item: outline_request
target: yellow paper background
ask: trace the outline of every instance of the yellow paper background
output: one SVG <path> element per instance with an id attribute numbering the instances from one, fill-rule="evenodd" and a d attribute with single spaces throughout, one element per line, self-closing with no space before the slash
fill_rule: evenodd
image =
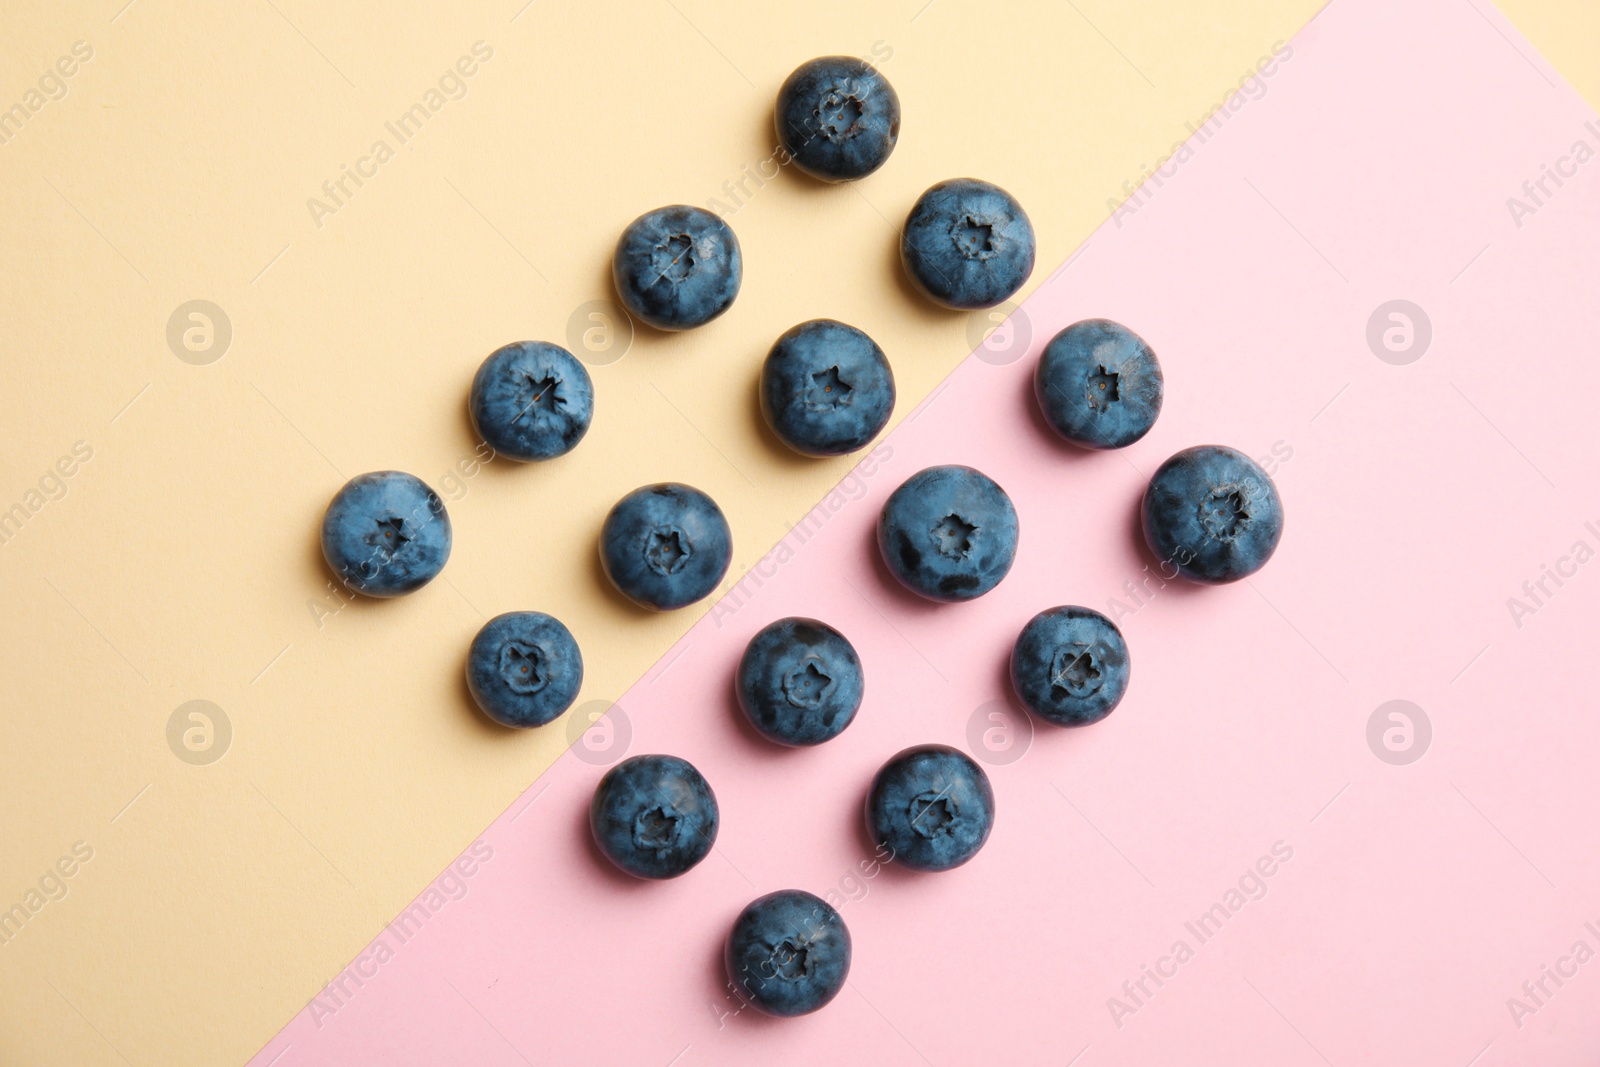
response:
<path id="1" fill-rule="evenodd" d="M 254 1051 L 565 747 L 566 722 L 518 736 L 489 726 L 471 709 L 461 677 L 464 648 L 487 614 L 534 607 L 564 618 L 586 650 L 585 702 L 619 696 L 706 608 L 648 617 L 604 587 L 593 549 L 599 520 L 617 496 L 649 480 L 687 480 L 717 497 L 735 527 L 734 577 L 757 560 L 849 467 L 785 456 L 763 432 L 753 398 L 758 362 L 777 333 L 806 317 L 834 316 L 869 330 L 894 361 L 902 417 L 970 350 L 973 320 L 916 301 L 896 269 L 896 224 L 925 185 L 958 174 L 996 180 L 1026 204 L 1040 237 L 1038 282 L 1105 218 L 1107 208 L 1265 54 L 1313 15 L 1316 0 L 1047 4 L 1009 10 L 957 0 L 750 5 L 708 0 L 360 5 L 340 9 L 299 0 L 13 4 L 0 37 L 0 108 L 17 101 L 82 40 L 94 53 L 1 148 L 0 507 L 29 511 L 0 552 L 7 710 L 0 764 L 0 909 L 53 895 L 0 950 L 0 1060 L 8 1064 L 237 1064 Z M 565 340 L 574 311 L 609 295 L 608 256 L 619 229 L 646 208 L 719 199 L 746 253 L 744 292 L 723 320 L 683 336 L 640 332 L 620 361 L 594 368 L 598 415 L 580 450 L 537 468 L 492 463 L 466 478 L 455 464 L 474 452 L 464 390 L 483 355 L 508 339 Z M 383 467 L 410 470 L 450 494 L 456 549 L 443 579 L 411 598 L 338 607 L 315 543 L 322 507 L 347 476 Z M 904 101 L 904 135 L 885 171 L 855 186 L 826 187 L 787 173 L 761 185 L 744 176 L 772 155 L 771 98 L 785 74 L 806 57 L 837 52 L 875 56 Z M 1591 101 L 1600 98 L 1599 12 L 1584 2 L 1516 0 L 1505 7 Z M 201 367 L 176 359 L 165 337 L 173 309 L 197 298 L 224 308 L 234 336 L 223 358 Z M 222 707 L 234 734 L 223 758 L 203 767 L 181 762 L 167 743 L 168 717 L 194 698 Z M 491 55 L 405 145 L 387 128 L 479 42 Z M 318 221 L 306 204 L 383 139 L 396 154 Z M 58 482 L 46 473 L 79 442 L 93 457 Z M 76 847 L 93 855 L 57 883 L 48 873 Z"/>

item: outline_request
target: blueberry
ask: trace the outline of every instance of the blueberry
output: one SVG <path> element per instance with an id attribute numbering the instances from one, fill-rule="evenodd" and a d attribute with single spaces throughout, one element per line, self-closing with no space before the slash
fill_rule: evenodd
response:
<path id="1" fill-rule="evenodd" d="M 882 350 L 860 329 L 829 319 L 817 319 L 801 323 L 780 336 L 767 356 L 762 369 L 760 396 L 763 414 L 776 435 L 798 453 L 820 457 L 842 455 L 864 447 L 884 428 L 893 409 L 896 395 L 893 373 Z"/>
<path id="2" fill-rule="evenodd" d="M 932 600 L 952 602 L 974 599 L 994 588 L 1009 572 L 1017 549 L 1019 530 L 1017 514 L 1006 492 L 985 474 L 963 465 L 929 467 L 909 478 L 889 496 L 881 513 L 876 534 L 886 567 L 909 589 Z"/>
<path id="3" fill-rule="evenodd" d="M 739 292 L 743 264 L 738 241 L 730 227 L 716 215 L 694 206 L 674 205 L 649 212 L 634 220 L 624 231 L 614 252 L 613 277 L 620 299 L 630 313 L 661 330 L 682 330 L 705 324 L 726 311 Z"/>
<path id="4" fill-rule="evenodd" d="M 1031 223 L 1017 200 L 1000 187 L 979 180 L 963 178 L 939 182 L 922 194 L 911 211 L 903 233 L 901 249 L 905 269 L 917 286 L 936 302 L 954 309 L 988 308 L 1001 303 L 1015 293 L 1030 276 L 1035 260 L 1035 239 Z"/>
<path id="5" fill-rule="evenodd" d="M 1151 429 L 1161 409 L 1164 390 L 1163 373 L 1155 353 L 1139 336 L 1117 322 L 1092 318 L 1074 324 L 1057 333 L 1044 350 L 1035 373 L 1035 394 L 1046 420 L 1058 436 L 1090 449 L 1118 449 L 1139 440 Z"/>
<path id="6" fill-rule="evenodd" d="M 1228 583 L 1255 573 L 1270 559 L 1281 537 L 1284 519 L 1280 497 L 1270 477 L 1252 459 L 1229 447 L 1206 445 L 1182 450 L 1163 462 L 1152 478 L 1142 499 L 1142 525 L 1147 544 L 1158 559 L 1171 565 L 1183 578 L 1202 583 Z"/>
<path id="7" fill-rule="evenodd" d="M 882 767 L 873 780 L 867 802 L 867 826 L 876 846 L 889 848 L 895 861 L 915 870 L 944 871 L 964 864 L 981 849 L 992 829 L 996 805 L 986 773 L 967 755 L 948 746 L 929 744 L 904 749 Z"/>
<path id="8" fill-rule="evenodd" d="M 351 589 L 375 597 L 396 597 L 424 586 L 441 571 L 449 557 L 452 544 L 451 524 L 442 499 L 414 475 L 396 471 L 382 471 L 357 475 L 333 497 L 322 521 L 321 540 L 324 558 L 343 583 Z"/>
<path id="9" fill-rule="evenodd" d="M 714 591 L 728 569 L 732 553 L 731 532 L 723 513 L 709 496 L 696 488 L 676 483 L 663 483 L 637 488 L 615 504 L 604 521 L 600 541 L 601 561 L 606 574 L 620 592 L 641 606 L 657 611 L 676 609 L 699 600 Z"/>
<path id="10" fill-rule="evenodd" d="M 643 755 L 626 759 L 609 770 L 599 782 L 590 806 L 590 826 L 600 851 L 624 872 L 641 878 L 664 879 L 680 876 L 704 859 L 715 843 L 719 824 L 718 804 L 708 783 L 695 767 L 677 756 Z"/>
<path id="11" fill-rule="evenodd" d="M 851 723 L 863 699 L 864 679 L 859 657 L 850 642 L 833 627 L 811 618 L 791 617 L 775 621 L 757 633 L 748 644 L 738 667 L 736 687 L 740 705 L 756 729 L 771 740 L 790 746 L 817 745 L 838 735 Z"/>
<path id="12" fill-rule="evenodd" d="M 491 353 L 477 371 L 472 384 L 469 405 L 473 422 L 482 439 L 498 454 L 524 461 L 549 459 L 570 452 L 586 434 L 593 416 L 593 387 L 585 367 L 565 349 L 552 343 L 526 341 L 509 344 Z"/>
<path id="13" fill-rule="evenodd" d="M 801 65 L 786 79 L 779 91 L 775 112 L 778 139 L 786 153 L 801 170 L 819 179 L 832 182 L 860 179 L 884 165 L 897 142 L 901 117 L 899 99 L 890 83 L 874 66 L 862 59 L 840 56 L 819 57 Z"/>
<path id="14" fill-rule="evenodd" d="M 467 667 L 467 684 L 477 704 L 488 717 L 508 727 L 535 727 L 553 721 L 573 703 L 583 681 L 583 661 L 579 647 L 567 627 L 551 616 L 539 612 L 523 611 L 501 614 L 484 625 L 470 645 Z"/>
<path id="15" fill-rule="evenodd" d="M 1014 691 L 1023 704 L 1036 715 L 1058 726 L 1080 726 L 1097 722 L 1111 713 L 1125 694 L 1131 674 L 1127 646 L 1118 628 L 1106 616 L 1085 607 L 1061 606 L 1045 610 L 1034 616 L 1019 634 L 1012 652 L 1010 670 Z"/>
<path id="16" fill-rule="evenodd" d="M 760 897 L 745 907 L 734 923 L 725 946 L 725 963 L 730 983 L 743 999 L 764 1014 L 785 1017 L 803 1015 L 820 1009 L 837 995 L 847 979 L 852 957 L 851 936 L 837 910 L 819 897 L 801 890 L 783 890 Z"/>

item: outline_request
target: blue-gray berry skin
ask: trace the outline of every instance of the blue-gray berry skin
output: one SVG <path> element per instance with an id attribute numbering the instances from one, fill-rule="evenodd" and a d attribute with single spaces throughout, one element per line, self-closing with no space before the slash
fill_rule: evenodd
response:
<path id="1" fill-rule="evenodd" d="M 1141 502 L 1142 527 L 1149 550 L 1186 580 L 1208 584 L 1230 583 L 1255 573 L 1270 559 L 1281 538 L 1284 520 L 1281 500 L 1272 479 L 1253 460 L 1234 449 L 1207 444 L 1180 451 L 1163 463 L 1153 475 Z"/>
<path id="2" fill-rule="evenodd" d="M 890 495 L 880 514 L 876 537 L 887 568 L 910 590 L 929 599 L 948 603 L 973 599 L 993 589 L 1010 572 L 1020 536 L 1018 516 L 1005 490 L 981 472 L 962 465 L 928 467 L 907 480 Z"/>
<path id="3" fill-rule="evenodd" d="M 674 610 L 700 600 L 715 590 L 729 567 L 732 551 L 731 531 L 721 510 L 705 492 L 680 483 L 662 483 L 638 488 L 621 499 L 609 512 L 601 530 L 600 551 L 603 569 L 617 589 L 640 606 L 657 611 Z"/>
<path id="4" fill-rule="evenodd" d="M 790 746 L 814 746 L 837 736 L 853 721 L 864 696 L 864 674 L 856 650 L 841 632 L 818 620 L 800 617 L 778 619 L 758 632 L 749 642 L 738 666 L 736 686 L 740 706 L 756 729 L 771 740 Z"/>
<path id="5" fill-rule="evenodd" d="M 1084 726 L 1101 720 L 1114 710 L 1128 689 L 1131 667 L 1127 646 L 1120 631 L 1107 617 L 1091 609 L 1077 606 L 1058 606 L 1036 614 L 1023 629 L 1014 644 L 1010 665 L 1012 687 L 1022 704 L 1045 721 L 1063 727 Z"/>
<path id="6" fill-rule="evenodd" d="M 780 143 L 794 164 L 811 176 L 830 182 L 856 180 L 877 170 L 887 161 L 897 142 L 901 121 L 900 101 L 891 84 L 873 65 L 859 58 L 828 55 L 804 63 L 787 78 L 780 89 L 774 114 Z"/>
<path id="7" fill-rule="evenodd" d="M 523 611 L 500 614 L 485 624 L 472 641 L 468 654 L 467 679 L 470 692 L 485 715 L 503 725 L 515 728 L 538 727 L 555 719 L 571 705 L 581 687 L 584 669 L 581 651 L 567 627 L 554 617 L 539 612 Z"/>
<path id="8" fill-rule="evenodd" d="M 883 766 L 873 779 L 867 802 L 867 826 L 876 846 L 890 850 L 895 862 L 914 870 L 943 871 L 965 864 L 981 849 L 991 833 L 995 812 L 994 796 L 985 772 L 966 754 L 945 745 L 930 744 L 904 749 Z"/>
<path id="9" fill-rule="evenodd" d="M 1113 449 L 1128 446 L 1143 437 L 1154 424 L 1162 406 L 1165 382 L 1157 355 L 1138 335 L 1119 323 L 1101 318 L 1078 322 L 1057 333 L 1044 350 L 1035 372 L 1035 394 L 1046 421 L 1061 438 L 1089 449 Z"/>
<path id="10" fill-rule="evenodd" d="M 864 331 L 829 318 L 800 323 L 780 336 L 763 363 L 760 392 L 762 412 L 776 436 L 798 453 L 819 457 L 843 455 L 865 447 L 884 428 L 893 410 L 896 394 L 893 373 L 883 351 Z"/>
<path id="11" fill-rule="evenodd" d="M 745 1001 L 758 1010 L 771 1016 L 790 1017 L 814 1012 L 832 1000 L 845 985 L 852 959 L 851 936 L 838 911 L 819 897 L 801 890 L 783 890 L 760 897 L 746 906 L 734 922 L 725 946 L 725 964 L 730 984 Z"/>
<path id="12" fill-rule="evenodd" d="M 632 222 L 621 235 L 614 254 L 613 279 L 621 301 L 630 313 L 661 330 L 683 330 L 702 325 L 725 312 L 738 294 L 742 276 L 742 259 L 738 240 L 727 223 L 711 212 L 693 206 L 675 205 L 648 212 Z"/>
<path id="13" fill-rule="evenodd" d="M 993 307 L 1016 293 L 1029 277 L 1035 263 L 1036 243 L 1030 220 L 1016 199 L 997 185 L 962 177 L 937 183 L 922 194 L 912 209 L 903 232 L 901 248 L 903 263 L 912 282 L 934 301 L 955 310 Z"/>
<path id="14" fill-rule="evenodd" d="M 472 383 L 468 407 L 479 435 L 498 454 L 522 461 L 546 460 L 570 452 L 586 434 L 593 417 L 593 386 L 587 370 L 569 351 L 557 345 L 534 340 L 508 344 L 494 351 L 479 368 Z"/>
<path id="15" fill-rule="evenodd" d="M 375 597 L 396 597 L 421 588 L 441 571 L 449 557 L 452 544 L 451 524 L 442 499 L 414 475 L 396 471 L 380 471 L 355 476 L 334 496 L 324 516 L 321 532 L 322 551 L 329 566 L 348 588 Z"/>
<path id="16" fill-rule="evenodd" d="M 691 763 L 671 755 L 644 755 L 627 758 L 609 770 L 597 786 L 590 807 L 591 830 L 600 851 L 621 870 L 642 879 L 665 879 L 680 876 L 700 862 L 711 849 L 718 833 L 719 815 L 716 799 L 707 781 Z"/>

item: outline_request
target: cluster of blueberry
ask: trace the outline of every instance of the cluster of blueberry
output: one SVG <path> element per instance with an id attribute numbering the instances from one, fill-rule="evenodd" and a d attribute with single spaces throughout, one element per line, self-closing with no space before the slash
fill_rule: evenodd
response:
<path id="1" fill-rule="evenodd" d="M 1012 568 L 1020 533 L 1017 513 L 1004 489 L 979 470 L 955 465 L 923 469 L 893 491 L 879 515 L 877 539 L 886 568 L 910 591 L 940 603 L 969 601 L 994 589 Z M 1282 507 L 1269 475 L 1235 449 L 1203 445 L 1178 452 L 1156 470 L 1142 500 L 1146 544 L 1175 574 L 1204 584 L 1235 581 L 1263 567 L 1282 535 Z M 861 329 L 831 320 L 812 320 L 784 332 L 765 359 L 760 392 L 763 413 L 778 438 L 803 455 L 836 456 L 862 449 L 884 429 L 895 403 L 893 374 L 882 350 Z M 921 291 L 949 308 L 990 308 L 1016 293 L 1032 271 L 1035 248 L 1032 226 L 1014 197 L 990 183 L 958 178 L 930 187 L 911 210 L 900 247 L 907 272 Z M 1048 425 L 1065 440 L 1089 449 L 1124 448 L 1149 432 L 1163 404 L 1163 374 L 1157 356 L 1141 338 L 1119 323 L 1096 319 L 1063 328 L 1045 347 L 1035 372 L 1035 395 Z M 646 609 L 672 611 L 715 591 L 731 561 L 731 532 L 712 498 L 685 484 L 643 486 L 619 500 L 604 520 L 598 544 L 605 575 L 626 597 Z M 861 660 L 845 635 L 816 619 L 784 617 L 752 637 L 736 671 L 739 703 L 756 731 L 778 744 L 809 747 L 835 738 L 854 720 L 865 692 Z M 880 769 L 869 789 L 866 818 L 873 840 L 902 866 L 925 871 L 949 870 L 972 859 L 990 835 L 994 795 L 983 769 L 964 753 L 943 745 L 920 745 L 898 753 Z M 373 596 L 398 596 L 421 587 L 442 570 L 452 545 L 449 520 L 438 494 L 410 474 L 390 471 L 359 475 L 334 496 L 321 529 L 324 555 L 348 587 Z M 738 240 L 724 220 L 695 207 L 672 206 L 644 214 L 625 229 L 613 256 L 616 289 L 630 313 L 663 330 L 690 329 L 723 314 L 737 295 L 743 270 Z M 619 869 L 642 878 L 676 878 L 705 858 L 720 823 L 715 795 L 699 770 L 674 755 L 641 755 L 620 762 L 601 779 L 591 803 L 590 824 L 599 848 Z M 823 181 L 857 180 L 884 165 L 899 135 L 900 101 L 880 72 L 862 60 L 829 56 L 802 65 L 781 88 L 775 114 L 787 161 Z M 740 995 L 764 1013 L 793 1016 L 818 1009 L 841 989 L 850 965 L 850 935 L 835 909 L 811 893 L 789 890 L 762 896 L 739 914 L 725 947 L 730 980 Z M 471 383 L 470 412 L 480 435 L 497 453 L 527 462 L 560 456 L 578 445 L 593 417 L 593 386 L 583 365 L 557 344 L 521 341 L 492 352 Z M 1092 609 L 1067 605 L 1044 610 L 1029 621 L 1012 646 L 1011 677 L 1017 699 L 1042 720 L 1065 728 L 1092 724 L 1111 713 L 1127 691 L 1129 650 L 1116 625 Z M 550 723 L 573 703 L 584 677 L 581 652 L 567 627 L 543 612 L 512 612 L 490 619 L 470 644 L 468 687 L 486 715 L 510 727 Z"/>

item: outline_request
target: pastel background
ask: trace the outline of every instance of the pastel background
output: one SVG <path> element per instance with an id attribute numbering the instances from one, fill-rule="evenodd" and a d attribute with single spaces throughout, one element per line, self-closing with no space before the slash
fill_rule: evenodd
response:
<path id="1" fill-rule="evenodd" d="M 823 313 L 863 325 L 894 359 L 904 419 L 972 348 L 987 323 L 919 305 L 893 270 L 894 222 L 931 180 L 968 172 L 1003 183 L 1026 203 L 1040 233 L 1040 286 L 1170 147 L 1315 11 L 1312 4 L 1081 5 L 1006 14 L 956 2 L 757 11 L 724 4 L 391 6 L 381 14 L 270 0 L 236 7 L 121 1 L 22 7 L 6 15 L 4 107 L 58 69 L 63 90 L 1 144 L 5 420 L 0 425 L 0 506 L 29 510 L 0 549 L 10 712 L 0 767 L 2 907 L 38 892 L 48 900 L 0 949 L 0 1058 L 13 1063 L 227 1063 L 247 1060 L 502 812 L 579 733 L 564 723 L 526 736 L 491 730 L 470 709 L 459 677 L 465 644 L 487 614 L 533 606 L 565 618 L 590 654 L 584 705 L 616 699 L 689 629 L 699 612 L 644 618 L 606 592 L 593 562 L 593 534 L 609 502 L 635 484 L 670 476 L 708 488 L 731 514 L 738 544 L 731 587 L 850 467 L 788 460 L 758 428 L 752 387 L 760 354 L 787 324 Z M 1209 147 L 1093 260 L 1092 246 L 1039 303 L 1037 330 L 1121 300 L 1196 371 L 1233 357 L 1261 373 L 1229 382 L 1191 378 L 1136 466 L 1199 434 L 1297 450 L 1281 476 L 1298 525 L 1259 590 L 1159 600 L 1126 627 L 1170 664 L 1101 734 L 1045 738 L 1013 767 L 1018 792 L 979 883 L 992 924 L 951 931 L 933 897 L 901 898 L 897 934 L 891 872 L 853 910 L 882 945 L 858 975 L 886 1017 L 938 1027 L 906 976 L 930 974 L 929 956 L 894 957 L 919 919 L 956 938 L 965 989 L 1006 956 L 960 939 L 1026 944 L 1061 901 L 1107 894 L 1127 907 L 1083 968 L 1027 989 L 995 1023 L 1025 1055 L 1077 1054 L 1026 1024 L 1028 996 L 1054 990 L 1102 1029 L 1103 998 L 1279 836 L 1302 849 L 1282 873 L 1308 887 L 1288 905 L 1276 886 L 1238 952 L 1296 941 L 1395 947 L 1384 981 L 1338 1002 L 1399 1001 L 1395 1033 L 1423 1048 L 1470 1032 L 1434 1006 L 1485 1003 L 1484 1041 L 1503 997 L 1576 938 L 1595 873 L 1561 841 L 1592 800 L 1573 771 L 1583 737 L 1562 710 L 1587 593 L 1579 582 L 1512 643 L 1502 600 L 1598 515 L 1583 486 L 1580 389 L 1543 384 L 1593 332 L 1570 298 L 1594 233 L 1592 173 L 1558 200 L 1539 239 L 1510 243 L 1502 201 L 1591 116 L 1515 29 L 1486 5 L 1428 5 L 1375 38 L 1347 21 L 1343 55 L 1379 46 L 1387 72 L 1369 84 L 1329 59 L 1318 82 L 1297 56 L 1243 114 L 1272 133 Z M 600 411 L 582 450 L 543 468 L 474 467 L 463 393 L 480 358 L 505 339 L 584 337 L 616 231 L 645 207 L 716 199 L 730 209 L 750 266 L 745 291 L 726 319 L 686 337 L 590 335 Z M 663 1063 L 710 1025 L 711 936 L 751 888 L 724 868 L 652 901 L 605 880 L 582 851 L 570 802 L 598 771 L 570 756 L 536 808 L 457 910 L 463 928 L 511 913 L 531 968 L 577 962 L 597 899 L 631 924 L 670 913 L 676 939 L 641 945 L 623 984 L 667 982 L 674 944 L 693 949 L 684 1036 L 658 1027 Z M 906 133 L 890 167 L 857 188 L 745 179 L 770 153 L 771 93 L 802 58 L 837 51 L 876 56 L 907 102 Z M 340 605 L 314 547 L 320 509 L 347 475 L 383 467 L 411 469 L 448 494 L 458 542 L 446 579 L 399 603 Z M 806 880 L 859 859 L 841 793 L 790 860 L 754 845 L 781 766 L 731 728 L 720 686 L 736 628 L 711 621 L 668 674 L 680 698 L 624 699 L 643 739 L 771 774 L 727 832 L 752 880 Z M 1112 596 L 1135 559 L 1124 529 L 1135 470 L 1054 454 L 1073 496 L 1032 502 L 1034 530 L 1067 505 L 1083 562 L 1031 557 L 1044 587 Z M 967 634 L 912 615 L 900 624 L 952 680 L 943 696 L 904 649 L 877 657 L 950 741 L 999 688 L 980 654 L 1024 607 L 1000 597 Z M 526 1054 L 578 1060 L 618 1036 L 616 970 L 569 970 L 516 1025 L 566 1019 Z M 885 613 L 904 611 L 847 537 L 925 446 L 907 443 L 809 553 L 760 594 L 775 606 L 806 569 L 835 561 Z M 1398 287 L 1435 312 L 1434 358 L 1391 369 L 1360 348 L 1366 315 Z M 1506 10 L 1592 101 L 1594 11 L 1574 5 L 1513 5 Z M 1365 750 L 1366 714 L 1396 694 L 1435 709 L 1436 752 L 1398 773 Z M 962 370 L 1012 413 L 1014 435 L 971 441 L 999 466 L 1040 445 L 1016 386 L 1025 363 Z M 1050 863 L 1093 856 L 1063 885 L 1036 885 L 1022 811 L 1054 801 L 1049 779 L 1072 801 Z M 168 344 L 173 310 L 199 298 L 221 307 L 233 336 L 218 360 L 192 366 Z M 1500 950 L 1465 978 L 1442 960 L 1480 951 L 1451 924 L 1424 942 L 1399 937 L 1439 899 L 1460 899 Z M 846 782 L 922 732 L 887 705 L 831 757 Z M 1339 1063 L 1345 1027 L 1299 969 L 1272 1001 Z M 1402 169 L 1325 80 L 1408 107 Z M 1547 1013 L 1543 1064 L 1597 1043 L 1577 984 Z M 1196 976 L 1181 1012 L 1237 1041 L 1235 986 Z M 329 215 L 306 207 L 382 139 L 398 151 Z M 466 1034 L 416 1007 L 399 971 L 360 1011 Z M 405 145 L 386 128 L 464 58 L 445 103 Z M 1438 506 L 1396 551 L 1383 520 L 1421 483 Z M 212 702 L 212 747 L 189 751 L 168 723 L 189 700 Z M 1315 307 L 1323 326 L 1291 369 L 1271 327 Z M 1265 672 L 1236 718 L 1216 671 L 1241 654 Z M 1256 176 L 1274 208 L 1209 195 L 1227 162 Z M 1156 256 L 1199 249 L 1257 269 L 1244 285 Z M 1350 279 L 1343 295 L 1299 244 L 1289 220 L 1328 220 L 1314 240 Z M 1370 219 L 1323 214 L 1343 190 L 1318 171 L 1360 181 Z M 1437 299 L 1413 279 L 1466 264 L 1484 241 L 1493 247 Z M 1115 792 L 1146 758 L 1161 775 L 1118 813 Z M 976 1028 L 916 1042 L 932 1056 L 984 1038 Z M 1440 369 L 1451 337 L 1474 340 L 1459 377 Z M 470 1010 L 494 975 L 454 970 Z M 863 1019 L 859 1004 L 810 1038 L 825 1044 Z M 1415 838 L 1366 834 L 1398 807 Z M 764 1041 L 745 1016 L 723 1056 Z M 1531 453 L 1559 491 L 1534 480 L 1508 443 Z M 1145 857 L 1138 882 L 1099 848 Z M 523 873 L 570 874 L 541 899 Z M 905 440 L 960 425 L 955 416 L 914 424 Z M 1347 582 L 1327 561 L 1386 567 Z M 1344 780 L 1351 791 L 1313 825 L 1306 821 Z M 435 927 L 405 967 L 444 951 Z M 1259 762 L 1286 749 L 1318 767 Z M 960 879 L 931 888 L 965 908 Z M 1487 641 L 1473 673 L 1444 684 Z M 330 1034 L 361 1035 L 359 1011 Z"/>

